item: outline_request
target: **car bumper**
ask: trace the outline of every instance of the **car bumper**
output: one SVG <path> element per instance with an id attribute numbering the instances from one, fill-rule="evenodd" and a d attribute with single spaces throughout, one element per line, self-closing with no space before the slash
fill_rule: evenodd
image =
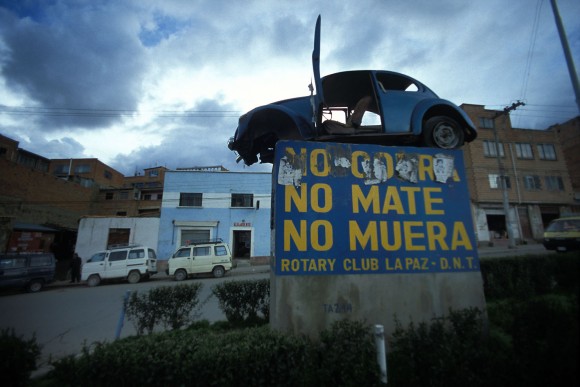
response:
<path id="1" fill-rule="evenodd" d="M 580 238 L 544 238 L 543 243 L 544 247 L 548 250 L 565 251 L 580 250 Z"/>

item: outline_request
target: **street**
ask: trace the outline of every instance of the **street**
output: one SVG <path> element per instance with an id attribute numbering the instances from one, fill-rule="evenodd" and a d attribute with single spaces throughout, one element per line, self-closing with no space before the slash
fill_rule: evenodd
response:
<path id="1" fill-rule="evenodd" d="M 39 368 L 46 364 L 49 358 L 57 359 L 66 355 L 79 353 L 85 343 L 90 344 L 97 341 L 114 341 L 125 295 L 129 291 L 146 292 L 153 287 L 170 286 L 197 281 L 203 284 L 199 299 L 201 303 L 210 297 L 207 303 L 202 306 L 200 319 L 205 319 L 212 322 L 226 319 L 219 308 L 217 299 L 211 295 L 211 287 L 218 283 L 235 280 L 249 280 L 269 278 L 269 265 L 250 267 L 239 267 L 221 279 L 209 278 L 198 278 L 180 282 L 176 282 L 162 274 L 155 275 L 151 280 L 135 284 L 129 284 L 125 282 L 105 284 L 95 287 L 89 287 L 83 284 L 56 283 L 37 293 L 26 293 L 18 291 L 0 292 L 0 309 L 2 313 L 0 328 L 14 328 L 17 335 L 22 335 L 26 340 L 35 334 L 37 341 L 42 347 L 42 355 Z M 519 246 L 515 250 L 499 247 L 488 247 L 479 249 L 480 259 L 491 259 L 502 256 L 514 256 L 530 254 L 543 254 L 548 253 L 541 244 Z M 136 334 L 133 324 L 126 317 L 119 337 L 123 338 Z"/>
<path id="2" fill-rule="evenodd" d="M 154 277 L 150 280 L 136 284 L 121 283 L 105 284 L 95 287 L 88 287 L 85 283 L 50 286 L 37 293 L 9 292 L 0 293 L 0 309 L 2 313 L 0 328 L 14 328 L 16 334 L 28 339 L 35 333 L 37 341 L 42 347 L 42 355 L 39 368 L 46 364 L 49 358 L 57 359 L 66 355 L 80 353 L 84 343 L 89 344 L 98 341 L 114 341 L 126 291 L 146 292 L 153 287 L 172 286 L 179 284 L 198 282 L 203 284 L 199 298 L 201 303 L 211 296 L 211 287 L 218 283 L 235 280 L 249 280 L 269 278 L 267 270 L 248 271 L 237 274 L 235 268 L 231 273 L 220 279 L 210 278 L 190 279 L 179 283 L 165 276 Z M 201 318 L 212 322 L 226 319 L 219 308 L 217 299 L 212 296 L 201 310 Z M 133 335 L 137 332 L 132 323 L 126 319 L 120 335 L 121 339 Z"/>

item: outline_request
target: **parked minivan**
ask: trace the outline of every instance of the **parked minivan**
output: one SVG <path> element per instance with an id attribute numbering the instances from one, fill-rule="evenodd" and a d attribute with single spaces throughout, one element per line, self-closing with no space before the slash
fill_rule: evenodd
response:
<path id="1" fill-rule="evenodd" d="M 155 250 L 145 246 L 134 245 L 118 247 L 96 253 L 82 266 L 82 270 L 81 281 L 87 281 L 88 286 L 96 286 L 100 284 L 102 280 L 119 279 L 125 279 L 130 283 L 138 283 L 142 278 L 147 279 L 152 275 L 157 273 L 157 259 Z"/>
<path id="2" fill-rule="evenodd" d="M 204 241 L 194 242 L 187 246 L 180 247 L 172 256 L 169 260 L 167 274 L 174 277 L 177 281 L 186 280 L 189 275 L 198 274 L 210 273 L 216 278 L 223 277 L 232 267 L 232 258 L 229 246 L 220 239 L 210 241 Z"/>
<path id="3" fill-rule="evenodd" d="M 39 292 L 45 285 L 54 281 L 55 271 L 55 259 L 53 253 L 25 253 L 23 254 L 6 254 L 0 255 L 0 287 L 18 287 L 23 288 L 30 292 Z"/>
<path id="4" fill-rule="evenodd" d="M 549 250 L 555 250 L 559 252 L 563 252 L 573 250 L 580 250 L 580 216 L 571 216 L 567 217 L 556 219 L 549 224 L 544 233 L 543 245 Z"/>

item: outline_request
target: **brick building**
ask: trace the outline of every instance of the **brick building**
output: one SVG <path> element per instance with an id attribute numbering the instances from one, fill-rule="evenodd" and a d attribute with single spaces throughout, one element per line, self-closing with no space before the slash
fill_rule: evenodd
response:
<path id="1" fill-rule="evenodd" d="M 567 166 L 574 192 L 574 200 L 575 204 L 580 205 L 580 116 L 572 119 L 562 124 L 553 125 L 549 130 L 557 132 Z"/>
<path id="2" fill-rule="evenodd" d="M 499 242 L 506 239 L 505 214 L 503 207 L 502 174 L 506 178 L 511 224 L 515 239 L 519 241 L 541 240 L 545 225 L 551 220 L 574 210 L 573 188 L 558 131 L 552 129 L 544 130 L 536 130 L 512 128 L 510 119 L 508 115 L 497 116 L 498 111 L 485 109 L 482 105 L 463 104 L 463 108 L 478 128 L 478 139 L 463 147 L 478 242 Z M 497 131 L 499 145 L 495 144 L 494 129 Z"/>
<path id="3" fill-rule="evenodd" d="M 167 168 L 161 166 L 145 169 L 142 175 L 137 173 L 133 176 L 125 177 L 121 188 L 105 188 L 100 190 L 98 200 L 100 211 L 99 215 L 108 216 L 151 217 L 160 217 L 161 205 L 163 194 L 163 186 L 165 175 Z"/>

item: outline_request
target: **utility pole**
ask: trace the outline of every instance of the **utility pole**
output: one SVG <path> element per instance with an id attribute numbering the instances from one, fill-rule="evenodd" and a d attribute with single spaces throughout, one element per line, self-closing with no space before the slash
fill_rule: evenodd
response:
<path id="1" fill-rule="evenodd" d="M 512 222 L 510 221 L 509 202 L 507 187 L 507 178 L 505 168 L 500 156 L 497 126 L 495 123 L 496 119 L 501 116 L 509 116 L 509 113 L 517 108 L 517 107 L 526 105 L 522 102 L 518 101 L 510 106 L 503 109 L 503 111 L 496 113 L 493 118 L 494 125 L 493 125 L 496 156 L 497 157 L 499 173 L 499 181 L 502 191 L 503 205 L 505 216 L 505 224 L 508 235 L 508 248 L 516 248 L 514 234 L 512 228 Z"/>
<path id="2" fill-rule="evenodd" d="M 570 49 L 567 39 L 566 35 L 556 2 L 556 0 L 551 0 L 552 9 L 554 14 L 555 20 L 566 60 L 572 84 L 575 94 L 577 106 L 580 112 L 580 88 L 578 79 Z"/>

